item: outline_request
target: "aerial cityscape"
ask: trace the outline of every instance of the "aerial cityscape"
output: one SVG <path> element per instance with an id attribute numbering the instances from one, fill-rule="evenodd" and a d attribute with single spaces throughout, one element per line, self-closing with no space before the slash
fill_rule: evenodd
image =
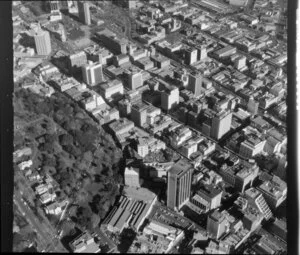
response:
<path id="1" fill-rule="evenodd" d="M 14 114 L 14 145 L 13 246 L 13 252 L 102 253 L 239 254 L 287 254 L 287 123 L 287 0 L 141 0 L 49 1 L 12 1 L 13 42 Z"/>

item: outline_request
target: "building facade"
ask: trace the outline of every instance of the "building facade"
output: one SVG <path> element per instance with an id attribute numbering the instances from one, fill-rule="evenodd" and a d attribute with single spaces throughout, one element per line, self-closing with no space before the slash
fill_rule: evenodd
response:
<path id="1" fill-rule="evenodd" d="M 202 80 L 202 76 L 199 74 L 194 74 L 196 75 L 190 74 L 189 77 L 189 81 L 188 86 L 189 90 L 193 92 L 194 96 L 198 97 L 199 96 L 201 95 Z"/>
<path id="2" fill-rule="evenodd" d="M 232 117 L 232 113 L 228 111 L 224 111 L 217 113 L 215 117 L 212 120 L 211 137 L 212 137 L 218 140 L 219 139 L 223 137 L 230 129 L 231 127 Z"/>
<path id="3" fill-rule="evenodd" d="M 167 111 L 170 110 L 179 103 L 179 92 L 178 88 L 175 87 L 171 89 L 168 89 L 165 91 L 161 93 L 161 105 L 162 109 Z"/>
<path id="4" fill-rule="evenodd" d="M 36 47 L 36 51 L 38 55 L 48 55 L 50 54 L 52 49 L 51 48 L 51 42 L 50 35 L 48 31 L 39 30 L 34 36 L 35 45 Z"/>
<path id="5" fill-rule="evenodd" d="M 214 238 L 218 239 L 226 232 L 226 228 L 227 222 L 225 217 L 222 213 L 218 211 L 214 211 L 213 213 L 208 216 L 207 221 L 207 230 Z"/>
<path id="6" fill-rule="evenodd" d="M 176 163 L 176 164 L 172 166 L 168 173 L 168 177 L 167 200 L 167 206 L 173 209 L 179 209 L 188 201 L 190 196 L 191 190 L 192 175 L 193 169 L 190 164 L 182 160 L 181 160 Z"/>
<path id="7" fill-rule="evenodd" d="M 104 81 L 103 71 L 102 68 L 102 64 L 98 63 L 94 63 L 90 62 L 90 63 L 82 67 L 83 81 L 87 84 L 91 86 L 97 85 L 98 84 L 103 81 Z"/>
<path id="8" fill-rule="evenodd" d="M 91 20 L 90 7 L 88 2 L 84 1 L 79 1 L 78 4 L 78 12 L 80 21 L 86 25 L 91 25 Z"/>
<path id="9" fill-rule="evenodd" d="M 134 104 L 131 109 L 131 119 L 135 124 L 137 126 L 142 127 L 147 121 L 147 106 L 145 104 L 139 103 L 138 104 Z"/>

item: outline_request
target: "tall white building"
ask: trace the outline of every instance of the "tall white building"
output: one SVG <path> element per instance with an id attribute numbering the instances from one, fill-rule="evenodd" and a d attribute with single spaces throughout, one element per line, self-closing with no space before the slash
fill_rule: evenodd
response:
<path id="1" fill-rule="evenodd" d="M 173 209 L 178 209 L 180 210 L 183 205 L 189 200 L 191 192 L 192 175 L 193 169 L 191 165 L 187 162 L 186 162 L 182 160 L 176 162 L 168 172 L 168 176 L 167 197 L 167 206 Z"/>
<path id="2" fill-rule="evenodd" d="M 142 86 L 143 86 L 143 79 L 142 70 L 140 68 L 132 67 L 128 69 L 127 69 L 125 73 L 125 74 L 127 78 L 127 86 L 130 90 L 134 90 Z"/>
<path id="3" fill-rule="evenodd" d="M 187 65 L 191 65 L 195 63 L 196 61 L 197 63 L 198 51 L 196 48 L 188 48 L 187 50 L 186 48 L 185 62 Z"/>
<path id="4" fill-rule="evenodd" d="M 163 110 L 167 110 L 167 111 L 171 109 L 179 103 L 179 91 L 177 87 L 174 87 L 170 89 L 167 89 L 163 92 L 161 94 L 161 106 Z"/>
<path id="5" fill-rule="evenodd" d="M 41 29 L 40 29 L 36 31 L 35 30 L 34 37 L 37 55 L 49 55 L 51 52 L 51 41 L 49 32 Z"/>
<path id="6" fill-rule="evenodd" d="M 198 53 L 197 60 L 202 60 L 206 58 L 207 58 L 207 49 L 204 47 L 200 47 L 202 48 L 198 48 Z"/>
<path id="7" fill-rule="evenodd" d="M 211 136 L 216 139 L 220 139 L 223 136 L 229 131 L 231 127 L 232 117 L 232 113 L 229 111 L 220 111 L 222 112 L 218 112 L 213 118 L 212 121 Z"/>
<path id="8" fill-rule="evenodd" d="M 86 25 L 91 25 L 91 19 L 90 8 L 90 4 L 86 1 L 78 1 L 77 6 L 78 4 L 78 13 L 80 21 Z"/>
<path id="9" fill-rule="evenodd" d="M 89 85 L 92 86 L 96 85 L 103 81 L 104 81 L 103 71 L 102 68 L 102 64 L 98 63 L 94 63 L 90 61 L 89 62 L 87 65 L 82 66 L 82 70 L 83 78 L 84 82 Z"/>

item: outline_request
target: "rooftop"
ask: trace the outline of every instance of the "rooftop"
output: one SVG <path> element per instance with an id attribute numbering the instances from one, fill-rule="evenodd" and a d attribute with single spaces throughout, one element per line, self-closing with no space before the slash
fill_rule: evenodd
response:
<path id="1" fill-rule="evenodd" d="M 282 193 L 285 193 L 287 188 L 287 184 L 282 180 L 278 177 L 277 176 L 273 176 L 273 179 L 270 181 L 266 181 L 259 186 L 259 189 L 272 195 L 277 197 L 282 195 Z"/>
<path id="2" fill-rule="evenodd" d="M 101 84 L 100 87 L 101 89 L 105 90 L 109 88 L 121 86 L 122 84 L 123 83 L 119 80 L 115 79 L 116 80 L 113 80 L 107 83 Z"/>
<path id="3" fill-rule="evenodd" d="M 197 193 L 199 194 L 203 193 L 211 198 L 213 198 L 220 194 L 221 192 L 222 194 L 222 190 L 219 189 L 214 187 L 213 185 L 205 185 L 204 187 L 203 185 Z"/>
<path id="4" fill-rule="evenodd" d="M 125 187 L 123 193 L 124 191 L 124 195 L 133 199 L 142 201 L 147 202 L 151 202 L 156 196 L 154 193 L 149 190 L 145 188 L 127 187 Z"/>
<path id="5" fill-rule="evenodd" d="M 134 126 L 134 123 L 126 118 L 120 118 L 120 119 L 115 121 L 110 124 L 109 125 L 109 126 L 112 130 L 116 132 L 119 131 L 125 127 L 123 126 L 132 125 Z"/>
<path id="6" fill-rule="evenodd" d="M 95 253 L 100 251 L 100 249 L 98 245 L 94 242 L 94 240 L 91 235 L 87 232 L 83 232 L 82 234 L 70 243 L 70 245 L 74 252 L 79 253 L 83 253 L 81 252 L 88 253 Z"/>
<path id="7" fill-rule="evenodd" d="M 210 215 L 210 218 L 220 223 L 221 222 L 225 219 L 225 216 L 220 212 L 216 210 Z"/>
<path id="8" fill-rule="evenodd" d="M 174 164 L 170 170 L 169 171 L 170 174 L 176 175 L 178 176 L 186 172 L 192 168 L 192 167 L 189 162 L 186 161 L 182 159 L 180 160 Z"/>
<path id="9" fill-rule="evenodd" d="M 145 103 L 141 102 L 139 102 L 137 103 L 133 105 L 132 104 L 132 108 L 133 108 L 138 111 L 141 112 L 139 111 L 144 111 L 148 109 L 148 107 Z"/>

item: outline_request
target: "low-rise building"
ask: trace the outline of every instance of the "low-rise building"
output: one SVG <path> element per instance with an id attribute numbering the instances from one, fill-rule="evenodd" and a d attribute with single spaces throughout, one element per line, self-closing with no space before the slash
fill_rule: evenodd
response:
<path id="1" fill-rule="evenodd" d="M 94 239 L 89 232 L 86 231 L 76 238 L 76 239 L 69 243 L 70 248 L 71 248 L 74 253 L 99 253 L 101 250 L 99 246 L 99 245 L 96 244 Z"/>
<path id="2" fill-rule="evenodd" d="M 154 55 L 153 55 L 149 58 L 154 62 L 154 66 L 162 69 L 163 68 L 168 67 L 170 64 L 170 59 L 160 54 L 156 54 Z"/>
<path id="3" fill-rule="evenodd" d="M 261 192 L 254 188 L 251 188 L 245 191 L 245 197 L 248 201 L 248 203 L 258 208 L 261 213 L 263 214 L 265 219 L 268 220 L 272 217 L 272 213 L 268 205 Z"/>
<path id="4" fill-rule="evenodd" d="M 57 89 L 61 92 L 65 92 L 65 91 L 77 86 L 80 84 L 75 78 L 71 77 L 63 76 L 63 75 L 61 76 L 56 76 L 52 77 L 51 81 L 49 81 L 49 84 L 53 85 L 53 87 Z"/>
<path id="5" fill-rule="evenodd" d="M 154 67 L 154 62 L 152 61 L 151 60 L 149 57 L 144 57 L 139 59 L 134 63 L 138 66 L 138 67 L 144 70 L 148 70 Z"/>
<path id="6" fill-rule="evenodd" d="M 264 138 L 260 138 L 255 136 L 253 136 L 248 139 L 242 142 L 240 146 L 239 153 L 242 156 L 246 158 L 251 158 L 254 156 L 263 152 L 266 141 Z"/>
<path id="7" fill-rule="evenodd" d="M 91 112 L 95 117 L 98 121 L 100 125 L 103 125 L 110 122 L 115 120 L 119 120 L 120 116 L 119 115 L 119 110 L 118 112 L 117 108 L 107 108 L 103 110 L 103 109 L 98 107 Z"/>
<path id="8" fill-rule="evenodd" d="M 49 193 L 48 191 L 46 192 L 41 195 L 40 196 L 40 200 L 42 204 L 46 204 L 55 200 L 56 198 L 56 193 Z"/>
<path id="9" fill-rule="evenodd" d="M 23 156 L 29 156 L 33 153 L 32 152 L 31 148 L 27 147 L 17 150 L 13 153 L 14 161 L 15 161 L 19 158 Z"/>
<path id="10" fill-rule="evenodd" d="M 270 229 L 269 231 L 275 235 L 281 238 L 282 240 L 287 241 L 287 225 L 286 221 L 282 220 L 276 218 L 272 225 L 271 224 Z"/>
<path id="11" fill-rule="evenodd" d="M 143 233 L 146 235 L 155 236 L 159 236 L 164 238 L 170 241 L 166 250 L 165 251 L 166 253 L 171 249 L 173 245 L 184 237 L 184 232 L 180 229 L 178 229 L 160 222 L 155 220 L 153 220 L 144 228 Z"/>
<path id="12" fill-rule="evenodd" d="M 205 185 L 207 186 L 202 186 L 197 192 L 191 199 L 191 202 L 205 212 L 215 209 L 219 207 L 221 203 L 222 191 L 219 189 L 211 185 Z"/>
<path id="13" fill-rule="evenodd" d="M 95 45 L 91 46 L 90 46 L 84 49 L 85 54 L 86 52 L 87 59 L 94 62 L 98 62 L 101 64 L 106 65 L 112 59 L 113 55 L 110 51 L 105 48 L 99 47 Z"/>
<path id="14" fill-rule="evenodd" d="M 208 247 L 206 247 L 205 252 L 207 254 L 229 254 L 230 252 L 230 245 L 227 244 L 222 242 L 216 242 L 212 240 L 209 243 Z"/>
<path id="15" fill-rule="evenodd" d="M 66 202 L 67 201 L 58 202 L 56 201 L 50 204 L 45 207 L 45 211 L 47 214 L 58 215 L 62 212 L 62 208 L 65 206 Z"/>
<path id="16" fill-rule="evenodd" d="M 22 171 L 27 168 L 31 167 L 33 163 L 32 160 L 27 160 L 29 161 L 20 162 L 22 163 L 18 164 L 19 169 Z"/>
<path id="17" fill-rule="evenodd" d="M 166 147 L 165 143 L 153 137 L 142 137 L 144 138 L 139 138 L 137 141 L 137 151 L 140 156 L 143 157 L 147 156 L 149 152 L 156 152 L 162 150 L 164 150 Z"/>
<path id="18" fill-rule="evenodd" d="M 170 138 L 170 142 L 171 144 L 174 148 L 178 148 L 180 146 L 186 141 L 192 137 L 192 132 L 189 128 L 185 126 L 182 126 L 171 132 Z"/>
<path id="19" fill-rule="evenodd" d="M 139 170 L 138 168 L 128 167 L 125 168 L 124 177 L 124 181 L 125 185 L 132 187 L 139 187 L 141 186 Z"/>
<path id="20" fill-rule="evenodd" d="M 226 166 L 226 165 L 222 166 L 219 173 L 223 178 L 226 182 L 235 187 L 238 191 L 243 192 L 248 188 L 252 186 L 253 182 L 257 177 L 259 172 L 259 167 L 255 164 L 251 166 L 248 166 L 244 164 L 235 164 L 237 165 L 230 166 Z"/>
<path id="21" fill-rule="evenodd" d="M 113 122 L 109 125 L 110 129 L 113 131 L 114 135 L 118 136 L 121 135 L 125 134 L 133 130 L 134 126 L 134 123 L 126 118 L 122 118 Z"/>
<path id="22" fill-rule="evenodd" d="M 106 225 L 109 231 L 121 233 L 125 227 L 132 227 L 136 231 L 138 231 L 145 219 L 149 214 L 151 212 L 152 208 L 155 203 L 157 198 L 154 193 L 144 188 L 130 187 L 125 187 L 124 192 L 120 199 L 118 203 L 112 210 L 106 218 L 103 224 Z"/>
<path id="23" fill-rule="evenodd" d="M 37 66 L 33 71 L 33 72 L 39 76 L 40 75 L 45 76 L 49 76 L 54 74 L 58 74 L 59 72 L 58 68 L 51 63 L 50 63 L 47 62 L 43 63 Z"/>
<path id="24" fill-rule="evenodd" d="M 279 244 L 276 243 L 269 239 L 268 236 L 264 236 L 253 246 L 253 250 L 258 254 L 275 254 L 278 252 L 282 251 L 282 249 Z"/>
<path id="25" fill-rule="evenodd" d="M 100 85 L 100 89 L 102 94 L 105 99 L 109 99 L 114 97 L 118 95 L 123 95 L 124 93 L 124 88 L 123 83 L 119 80 L 115 79 L 107 83 L 103 84 Z"/>
<path id="26" fill-rule="evenodd" d="M 259 186 L 258 189 L 263 195 L 269 206 L 274 210 L 281 204 L 285 201 L 287 194 L 287 184 L 277 176 L 274 175 L 270 181 L 266 181 Z"/>

